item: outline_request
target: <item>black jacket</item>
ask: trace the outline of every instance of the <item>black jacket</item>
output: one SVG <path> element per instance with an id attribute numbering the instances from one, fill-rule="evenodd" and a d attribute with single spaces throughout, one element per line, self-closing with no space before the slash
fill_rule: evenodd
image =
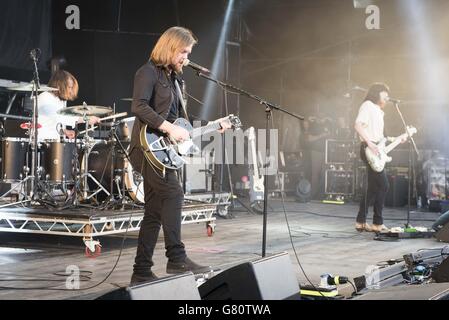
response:
<path id="1" fill-rule="evenodd" d="M 140 139 L 140 134 L 141 128 L 145 125 L 152 129 L 158 129 L 167 118 L 174 98 L 179 99 L 173 94 L 171 80 L 164 69 L 155 65 L 152 61 L 149 61 L 137 71 L 134 80 L 134 84 L 132 110 L 136 117 L 133 127 L 130 146 L 130 155 L 131 163 L 134 169 L 142 173 L 142 166 L 145 161 L 141 148 Z M 180 116 L 186 118 L 184 111 L 180 105 Z"/>

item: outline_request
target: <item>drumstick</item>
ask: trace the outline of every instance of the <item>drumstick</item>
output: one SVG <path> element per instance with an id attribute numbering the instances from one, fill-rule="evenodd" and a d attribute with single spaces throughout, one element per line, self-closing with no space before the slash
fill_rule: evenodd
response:
<path id="1" fill-rule="evenodd" d="M 127 112 L 125 112 L 115 115 L 109 116 L 104 118 L 98 119 L 101 121 L 99 122 L 121 117 L 123 117 L 127 116 Z"/>
<path id="2" fill-rule="evenodd" d="M 99 119 L 100 122 L 104 121 L 121 117 L 123 117 L 127 116 L 127 112 L 123 112 L 123 113 L 102 118 Z M 97 126 L 90 128 L 86 130 L 79 132 L 79 134 L 85 134 L 86 132 L 94 130 L 98 128 L 98 126 Z"/>

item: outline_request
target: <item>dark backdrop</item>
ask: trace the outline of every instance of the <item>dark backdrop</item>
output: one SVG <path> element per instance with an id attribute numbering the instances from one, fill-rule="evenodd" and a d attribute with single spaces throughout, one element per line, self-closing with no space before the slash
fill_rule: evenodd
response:
<path id="1" fill-rule="evenodd" d="M 31 71 L 33 66 L 29 56 L 30 51 L 34 48 L 40 48 L 42 52 L 39 68 L 44 72 L 44 77 L 48 76 L 46 62 L 51 56 L 52 52 L 51 39 L 51 0 L 2 0 L 0 4 L 0 78 L 13 80 L 30 81 L 32 77 Z"/>
<path id="2" fill-rule="evenodd" d="M 280 103 L 290 110 L 307 116 L 318 110 L 331 117 L 344 116 L 351 127 L 359 106 L 363 99 L 363 94 L 354 91 L 351 100 L 343 97 L 354 86 L 368 87 L 372 82 L 383 81 L 389 84 L 394 96 L 407 101 L 401 106 L 408 122 L 418 127 L 420 133 L 415 137 L 421 148 L 448 149 L 447 138 L 448 108 L 445 84 L 449 82 L 449 43 L 447 39 L 449 2 L 444 0 L 372 0 L 381 9 L 381 30 L 369 30 L 365 28 L 366 11 L 354 7 L 352 0 L 246 0 L 236 2 L 232 15 L 232 34 L 224 39 L 240 44 L 241 62 L 232 64 L 238 77 L 231 77 L 234 84 L 240 82 L 243 88 L 275 103 Z M 66 56 L 68 68 L 80 81 L 80 98 L 75 104 L 83 103 L 111 106 L 116 102 L 118 111 L 129 111 L 129 104 L 119 100 L 131 96 L 134 73 L 147 59 L 158 36 L 169 26 L 180 25 L 191 28 L 201 41 L 194 50 L 191 59 L 208 67 L 212 66 L 228 0 L 176 0 L 160 1 L 114 0 L 57 0 L 3 0 L 0 5 L 0 78 L 23 80 L 31 80 L 29 52 L 34 47 L 42 48 L 43 56 L 40 66 L 43 81 L 47 78 L 46 63 L 52 54 Z M 264 127 L 264 109 L 252 100 L 243 97 L 240 101 L 241 118 L 246 126 Z M 186 70 L 185 75 L 190 91 L 196 98 L 203 99 L 207 81 L 196 77 L 192 70 Z M 81 12 L 81 30 L 69 30 L 65 28 L 66 6 L 79 5 Z M 211 105 L 203 107 L 191 100 L 189 106 L 194 113 L 202 114 L 205 108 L 213 110 L 205 113 L 212 119 L 220 114 L 222 101 L 219 96 Z M 402 133 L 400 121 L 393 107 L 388 106 L 386 120 L 387 134 L 394 135 Z M 274 117 L 279 127 L 288 122 L 277 112 Z"/>
<path id="3" fill-rule="evenodd" d="M 53 54 L 64 55 L 68 62 L 67 69 L 76 75 L 80 84 L 79 100 L 75 102 L 111 106 L 115 103 L 118 111 L 128 111 L 130 104 L 119 99 L 132 97 L 133 79 L 138 68 L 146 62 L 154 45 L 161 33 L 171 26 L 178 25 L 188 27 L 199 37 L 199 43 L 194 49 L 190 59 L 208 65 L 212 64 L 213 57 L 212 53 L 216 49 L 223 18 L 225 1 L 192 0 L 188 1 L 171 0 L 167 1 L 108 0 L 70 1 L 61 0 L 53 2 Z M 81 30 L 66 30 L 65 25 L 65 8 L 71 4 L 79 5 L 81 13 Z M 201 100 L 204 94 L 205 80 L 196 78 L 192 71 L 186 70 L 185 77 L 192 94 Z M 191 108 L 195 114 L 200 112 L 200 106 L 192 102 Z M 215 111 L 219 112 L 219 105 Z"/>

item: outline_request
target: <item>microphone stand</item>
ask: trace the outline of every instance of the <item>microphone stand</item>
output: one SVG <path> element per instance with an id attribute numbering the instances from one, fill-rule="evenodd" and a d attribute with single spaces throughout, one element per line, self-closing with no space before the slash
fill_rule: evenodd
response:
<path id="1" fill-rule="evenodd" d="M 32 125 L 31 134 L 32 159 L 31 166 L 31 191 L 30 195 L 32 200 L 33 200 L 35 192 L 35 188 L 37 185 L 38 163 L 37 159 L 38 149 L 38 96 L 38 92 L 40 88 L 40 82 L 38 69 L 37 64 L 38 59 L 37 55 L 32 55 L 31 57 L 33 61 L 34 68 L 33 89 L 32 95 L 34 96 L 33 111 Z"/>
<path id="2" fill-rule="evenodd" d="M 258 96 L 244 90 L 236 87 L 230 84 L 220 81 L 209 76 L 203 73 L 198 71 L 197 74 L 198 76 L 206 79 L 215 83 L 224 89 L 232 91 L 245 96 L 258 102 L 265 107 L 266 123 L 266 146 L 265 163 L 268 163 L 268 157 L 270 154 L 270 150 L 269 141 L 270 137 L 269 132 L 270 121 L 272 117 L 273 110 L 279 111 L 289 115 L 300 120 L 306 119 L 303 116 L 297 115 L 284 109 L 282 106 L 276 105 L 265 100 Z M 264 180 L 264 194 L 263 217 L 263 228 L 262 251 L 262 257 L 266 257 L 266 246 L 267 224 L 268 191 L 268 177 L 267 173 L 268 167 L 265 167 Z"/>
<path id="3" fill-rule="evenodd" d="M 399 101 L 393 102 L 398 113 L 404 126 L 404 127 L 409 139 L 409 156 L 408 171 L 409 175 L 408 188 L 408 202 L 407 219 L 406 228 L 410 228 L 410 223 L 411 201 L 411 193 L 412 173 L 413 169 L 413 179 L 415 179 L 414 162 L 413 149 L 418 157 L 420 154 L 413 138 L 409 131 L 406 123 L 402 113 L 399 107 Z"/>

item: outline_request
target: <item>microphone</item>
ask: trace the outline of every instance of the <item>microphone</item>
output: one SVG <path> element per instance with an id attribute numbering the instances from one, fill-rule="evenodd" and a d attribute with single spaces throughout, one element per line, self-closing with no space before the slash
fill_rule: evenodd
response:
<path id="1" fill-rule="evenodd" d="M 30 50 L 30 57 L 32 60 L 36 60 L 40 57 L 41 51 L 41 49 L 37 48 Z"/>
<path id="2" fill-rule="evenodd" d="M 367 92 L 368 90 L 362 87 L 356 86 L 351 89 L 351 90 L 355 90 L 360 91 Z"/>
<path id="3" fill-rule="evenodd" d="M 392 97 L 387 97 L 386 100 L 387 102 L 398 103 L 398 105 L 401 101 L 402 100 L 391 98 Z"/>
<path id="4" fill-rule="evenodd" d="M 188 66 L 197 71 L 202 73 L 209 74 L 212 72 L 210 70 L 195 63 L 187 59 L 185 59 L 184 62 L 184 66 Z"/>

